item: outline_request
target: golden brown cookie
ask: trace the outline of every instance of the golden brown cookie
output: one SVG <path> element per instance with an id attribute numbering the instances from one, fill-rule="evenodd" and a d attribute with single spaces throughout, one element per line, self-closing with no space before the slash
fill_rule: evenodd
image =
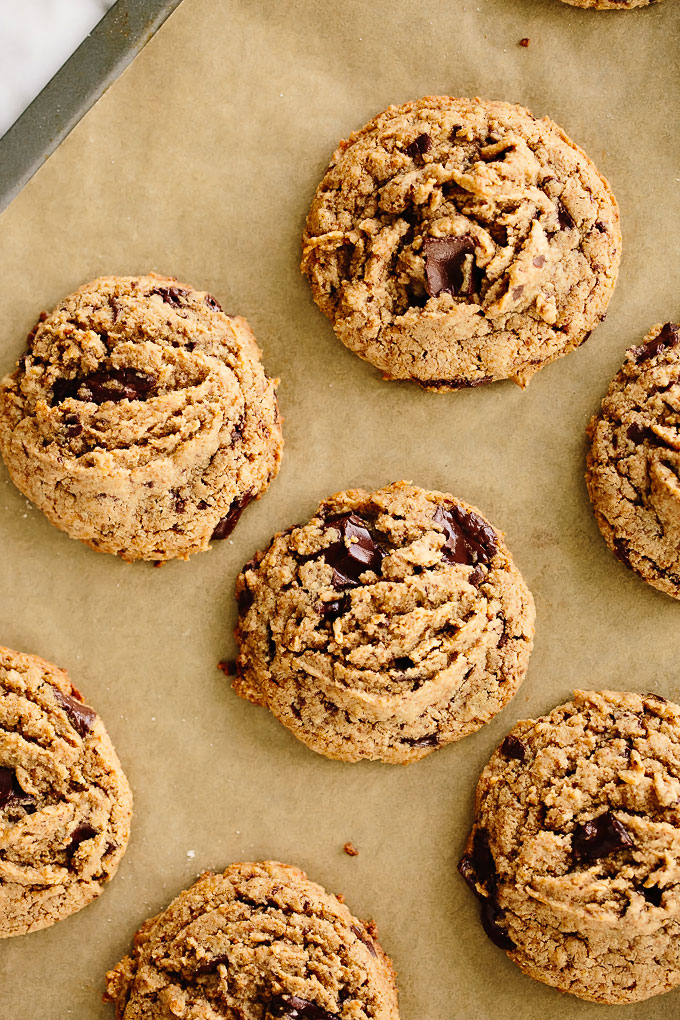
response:
<path id="1" fill-rule="evenodd" d="M 304 231 L 302 269 L 309 278 L 314 298 L 344 344 L 393 379 L 413 379 L 428 389 L 449 390 L 509 378 L 524 386 L 541 367 L 581 345 L 604 316 L 617 278 L 621 247 L 618 207 L 607 183 L 587 156 L 549 118 L 537 119 L 524 108 L 501 102 L 438 96 L 390 107 L 340 144 L 314 198 Z"/>
<path id="2" fill-rule="evenodd" d="M 0 448 L 14 483 L 58 527 L 97 550 L 113 553 L 127 560 L 185 558 L 230 533 L 247 503 L 263 494 L 278 469 L 283 444 L 273 381 L 264 374 L 257 343 L 245 319 L 226 315 L 212 296 L 152 273 L 141 277 L 105 277 L 83 286 L 37 324 L 15 372 L 0 383 Z"/>

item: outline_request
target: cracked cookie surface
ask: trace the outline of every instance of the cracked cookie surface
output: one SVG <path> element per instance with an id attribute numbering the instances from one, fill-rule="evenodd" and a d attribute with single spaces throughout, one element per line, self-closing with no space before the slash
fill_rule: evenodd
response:
<path id="1" fill-rule="evenodd" d="M 133 797 L 109 737 L 97 713 L 84 702 L 65 671 L 37 657 L 0 647 L 0 938 L 19 935 L 45 928 L 83 908 L 103 891 L 104 884 L 113 877 L 125 852 L 129 836 Z"/>
<path id="2" fill-rule="evenodd" d="M 399 1020 L 393 967 L 378 942 L 375 923 L 356 919 L 340 900 L 312 881 L 298 868 L 275 862 L 233 864 L 222 874 L 204 873 L 193 886 L 179 895 L 164 912 L 146 922 L 135 936 L 133 952 L 107 974 L 106 998 L 115 1004 L 117 1020 L 164 1020 L 168 1017 L 241 1020 Z"/>
<path id="3" fill-rule="evenodd" d="M 512 698 L 524 678 L 533 643 L 534 601 L 500 536 L 474 508 L 445 493 L 426 491 L 401 481 L 372 493 L 359 489 L 339 493 L 323 501 L 309 522 L 279 534 L 243 568 L 236 585 L 239 613 L 236 638 L 239 649 L 233 686 L 237 694 L 266 707 L 306 745 L 327 757 L 350 761 L 366 758 L 401 763 L 414 761 L 484 725 Z"/>
<path id="4" fill-rule="evenodd" d="M 213 297 L 171 279 L 152 274 L 139 277 L 104 277 L 83 286 L 37 324 L 15 372 L 0 383 L 0 448 L 14 483 L 58 527 L 97 550 L 116 554 L 127 560 L 185 558 L 230 533 L 247 503 L 263 494 L 279 467 L 282 439 L 274 383 L 264 374 L 258 346 L 245 318 L 227 316 Z"/>
<path id="5" fill-rule="evenodd" d="M 630 9 L 647 6 L 653 3 L 659 2 L 659 0 L 562 0 L 562 2 L 579 7 L 601 10 Z"/>
<path id="6" fill-rule="evenodd" d="M 590 445 L 587 460 L 586 480 L 598 525 L 608 545 L 619 559 L 650 584 L 675 598 L 680 598 L 680 325 L 670 323 L 654 325 L 640 346 L 629 349 L 624 365 L 611 384 L 600 409 L 588 426 Z"/>
<path id="7" fill-rule="evenodd" d="M 490 938 L 531 977 L 584 999 L 611 1004 L 634 1002 L 671 989 L 680 983 L 680 708 L 659 696 L 610 691 L 576 692 L 573 701 L 538 719 L 519 722 L 496 751 L 481 776 L 477 789 L 474 825 L 459 869 L 482 903 L 482 923 Z"/>
<path id="8" fill-rule="evenodd" d="M 302 271 L 308 276 L 316 303 L 332 323 L 339 340 L 392 379 L 412 379 L 429 389 L 448 390 L 509 378 L 523 386 L 543 366 L 579 346 L 603 317 L 616 282 L 621 246 L 618 207 L 606 181 L 585 154 L 548 118 L 536 119 L 524 108 L 505 103 L 429 96 L 385 111 L 339 145 L 313 200 L 303 237 Z"/>

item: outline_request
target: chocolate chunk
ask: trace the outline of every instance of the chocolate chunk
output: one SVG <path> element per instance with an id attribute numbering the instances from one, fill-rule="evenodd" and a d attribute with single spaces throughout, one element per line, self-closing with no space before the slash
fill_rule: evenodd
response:
<path id="1" fill-rule="evenodd" d="M 35 798 L 31 795 L 24 792 L 20 786 L 16 777 L 15 771 L 7 767 L 0 767 L 0 810 L 6 807 L 23 807 L 29 813 L 34 813 L 29 809 L 34 809 L 35 805 Z"/>
<path id="2" fill-rule="evenodd" d="M 87 822 L 83 822 L 78 824 L 71 834 L 71 842 L 66 848 L 66 853 L 70 856 L 72 856 L 81 843 L 94 837 L 99 833 Z"/>
<path id="3" fill-rule="evenodd" d="M 482 565 L 476 565 L 468 577 L 468 583 L 473 587 L 477 588 L 487 572 Z"/>
<path id="4" fill-rule="evenodd" d="M 505 930 L 498 923 L 499 919 L 502 915 L 495 903 L 492 900 L 486 899 L 482 902 L 480 916 L 483 929 L 491 941 L 498 947 L 507 952 L 512 951 L 517 947 Z"/>
<path id="5" fill-rule="evenodd" d="M 659 886 L 655 885 L 650 887 L 639 887 L 638 891 L 642 894 L 646 902 L 656 907 L 660 907 L 662 898 L 663 891 Z"/>
<path id="6" fill-rule="evenodd" d="M 220 660 L 217 665 L 220 670 L 228 677 L 235 676 L 237 672 L 236 662 L 233 660 Z"/>
<path id="7" fill-rule="evenodd" d="M 175 498 L 174 505 L 176 513 L 181 514 L 186 512 L 187 504 L 187 500 L 179 496 Z"/>
<path id="8" fill-rule="evenodd" d="M 276 997 L 268 1004 L 266 1016 L 280 1020 L 339 1020 L 338 1016 L 309 1001 L 293 995 L 281 995 Z"/>
<path id="9" fill-rule="evenodd" d="M 446 540 L 442 550 L 442 559 L 451 564 L 460 563 L 465 565 L 488 564 L 498 551 L 496 533 L 479 515 L 471 511 L 467 511 L 456 505 L 447 508 L 437 507 L 432 519 L 443 526 Z"/>
<path id="10" fill-rule="evenodd" d="M 210 294 L 205 294 L 205 302 L 211 309 L 219 311 L 223 311 L 218 301 Z"/>
<path id="11" fill-rule="evenodd" d="M 206 975 L 211 973 L 215 973 L 220 965 L 229 965 L 229 956 L 226 954 L 222 954 L 197 964 L 193 967 L 193 973 L 196 975 Z"/>
<path id="12" fill-rule="evenodd" d="M 437 733 L 427 734 L 419 738 L 406 738 L 404 742 L 413 747 L 439 746 L 439 738 Z"/>
<path id="13" fill-rule="evenodd" d="M 360 575 L 366 571 L 380 573 L 383 556 L 365 522 L 355 514 L 350 513 L 328 518 L 326 523 L 327 527 L 337 529 L 340 533 L 340 541 L 333 543 L 323 550 L 323 557 L 334 569 L 332 580 L 333 586 L 338 590 L 347 587 L 353 587 L 360 584 Z"/>
<path id="14" fill-rule="evenodd" d="M 476 896 L 482 895 L 476 888 L 477 884 L 483 885 L 489 897 L 495 894 L 496 880 L 496 871 L 494 859 L 489 847 L 488 834 L 485 829 L 477 829 L 474 834 L 471 854 L 464 855 L 458 866 L 458 870 Z"/>
<path id="15" fill-rule="evenodd" d="M 500 747 L 500 751 L 503 756 L 509 759 L 514 759 L 523 762 L 526 756 L 526 747 L 520 739 L 509 733 L 503 741 Z"/>
<path id="16" fill-rule="evenodd" d="M 188 294 L 188 290 L 178 287 L 173 286 L 166 288 L 156 288 L 149 292 L 149 296 L 155 295 L 159 295 L 164 302 L 174 307 L 180 307 L 184 305 L 184 300 Z"/>
<path id="17" fill-rule="evenodd" d="M 249 588 L 244 586 L 237 596 L 237 600 L 238 610 L 240 615 L 245 615 L 252 605 L 254 600 L 254 597 Z"/>
<path id="18" fill-rule="evenodd" d="M 405 656 L 395 658 L 394 663 L 394 667 L 399 670 L 404 671 L 410 669 L 414 667 L 414 663 L 410 657 Z"/>
<path id="19" fill-rule="evenodd" d="M 431 138 L 428 133 L 423 133 L 407 146 L 405 151 L 410 157 L 414 159 L 418 156 L 422 156 L 430 150 L 431 146 Z"/>
<path id="20" fill-rule="evenodd" d="M 632 423 L 628 428 L 626 432 L 627 437 L 634 443 L 637 445 L 641 444 L 645 439 L 653 443 L 658 438 L 651 428 L 646 426 L 642 426 L 636 423 Z"/>
<path id="21" fill-rule="evenodd" d="M 244 496 L 233 501 L 227 514 L 219 520 L 214 529 L 211 538 L 213 540 L 224 540 L 232 533 L 238 522 L 243 511 L 252 500 L 252 494 L 248 491 Z"/>
<path id="22" fill-rule="evenodd" d="M 546 261 L 544 255 L 540 255 L 533 258 L 533 266 L 537 268 L 542 268 Z"/>
<path id="23" fill-rule="evenodd" d="M 117 402 L 124 400 L 145 400 L 156 383 L 155 377 L 149 376 L 130 368 L 117 369 L 103 370 L 93 373 L 81 379 L 60 379 L 55 382 L 52 392 L 52 406 L 56 406 L 68 398 L 94 403 L 98 405 L 108 401 Z"/>
<path id="24" fill-rule="evenodd" d="M 325 619 L 331 622 L 343 615 L 350 609 L 350 601 L 348 595 L 341 596 L 341 598 L 327 602 L 320 602 L 317 608 L 320 615 Z"/>
<path id="25" fill-rule="evenodd" d="M 667 322 L 656 337 L 644 344 L 632 349 L 632 353 L 637 364 L 639 364 L 656 356 L 665 349 L 669 349 L 675 347 L 678 343 L 680 339 L 680 327 L 675 323 Z"/>
<path id="26" fill-rule="evenodd" d="M 377 956 L 375 948 L 373 943 L 366 933 L 354 925 L 350 925 L 351 929 L 354 933 L 364 944 L 366 946 L 373 957 Z M 345 852 L 347 852 L 346 847 L 353 844 L 346 844 L 345 846 Z M 355 853 L 351 856 L 358 855 L 358 851 L 355 850 Z"/>
<path id="27" fill-rule="evenodd" d="M 512 298 L 515 302 L 521 297 L 524 291 L 524 285 L 520 285 L 513 288 L 512 294 Z"/>
<path id="28" fill-rule="evenodd" d="M 93 709 L 75 698 L 65 694 L 55 688 L 55 699 L 65 711 L 73 727 L 83 739 L 92 730 L 97 714 Z"/>
<path id="29" fill-rule="evenodd" d="M 569 229 L 574 228 L 575 224 L 572 217 L 565 206 L 559 198 L 556 203 L 556 210 L 559 223 L 561 229 Z"/>
<path id="30" fill-rule="evenodd" d="M 493 381 L 490 376 L 485 376 L 480 378 L 471 380 L 460 377 L 456 377 L 449 379 L 433 379 L 423 380 L 422 384 L 429 389 L 436 389 L 440 388 L 453 389 L 459 389 L 474 388 L 488 383 Z"/>
<path id="31" fill-rule="evenodd" d="M 659 694 L 652 692 L 647 692 L 644 697 L 652 699 L 664 704 L 668 703 L 667 699 Z"/>
<path id="32" fill-rule="evenodd" d="M 595 229 L 602 233 L 607 233 L 607 226 L 600 221 L 596 221 L 594 225 Z"/>
<path id="33" fill-rule="evenodd" d="M 572 835 L 572 851 L 575 859 L 579 860 L 592 861 L 600 859 L 618 851 L 635 846 L 633 840 L 623 824 L 611 813 L 611 812 L 607 811 L 596 818 L 585 823 L 576 826 Z"/>
<path id="34" fill-rule="evenodd" d="M 624 541 L 619 539 L 614 539 L 614 552 L 617 558 L 626 566 L 630 568 L 631 567 L 631 563 L 629 555 L 628 547 Z"/>
<path id="35" fill-rule="evenodd" d="M 479 274 L 473 260 L 469 261 L 469 271 L 465 273 L 465 264 L 468 255 L 474 255 L 475 245 L 473 238 L 467 234 L 459 237 L 429 238 L 424 239 L 422 250 L 425 258 L 426 284 L 429 297 L 436 297 L 443 292 L 456 296 L 472 296 L 479 287 Z"/>

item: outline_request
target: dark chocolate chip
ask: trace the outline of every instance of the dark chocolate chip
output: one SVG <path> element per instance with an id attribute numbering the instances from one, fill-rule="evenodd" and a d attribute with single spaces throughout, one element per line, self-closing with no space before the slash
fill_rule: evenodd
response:
<path id="1" fill-rule="evenodd" d="M 222 309 L 219 303 L 212 295 L 206 293 L 205 298 L 205 302 L 211 309 L 215 310 L 222 311 Z"/>
<path id="2" fill-rule="evenodd" d="M 482 901 L 480 914 L 482 926 L 486 934 L 493 943 L 499 948 L 507 952 L 511 952 L 517 947 L 504 929 L 499 925 L 499 917 L 502 916 L 493 900 L 486 899 Z"/>
<path id="3" fill-rule="evenodd" d="M 413 668 L 414 664 L 411 658 L 406 656 L 395 658 L 394 663 L 394 667 L 399 670 L 404 671 Z"/>
<path id="4" fill-rule="evenodd" d="M 66 430 L 68 438 L 75 438 L 81 434 L 83 430 L 83 426 L 79 424 L 75 424 L 66 426 Z"/>
<path id="5" fill-rule="evenodd" d="M 181 514 L 185 513 L 187 505 L 187 500 L 181 497 L 176 497 L 174 503 L 176 513 Z"/>
<path id="6" fill-rule="evenodd" d="M 556 208 L 559 224 L 561 229 L 572 229 L 575 225 L 573 218 L 565 206 L 559 198 L 556 203 Z"/>
<path id="7" fill-rule="evenodd" d="M 503 756 L 509 759 L 514 759 L 523 762 L 526 756 L 526 747 L 520 739 L 509 733 L 503 741 L 500 747 L 500 751 Z"/>
<path id="8" fill-rule="evenodd" d="M 15 771 L 7 767 L 0 767 L 0 810 L 6 807 L 23 807 L 29 813 L 33 813 L 29 809 L 34 808 L 36 803 L 33 796 L 24 792 L 20 786 L 16 777 Z"/>
<path id="9" fill-rule="evenodd" d="M 271 1000 L 267 1008 L 267 1015 L 278 1020 L 339 1020 L 337 1014 L 332 1014 L 323 1008 L 309 1001 L 293 995 L 280 995 Z"/>
<path id="10" fill-rule="evenodd" d="M 371 939 L 366 935 L 365 931 L 363 931 L 355 925 L 350 925 L 351 929 L 354 933 L 366 946 L 373 957 L 377 956 L 374 945 Z M 349 855 L 353 856 L 359 853 L 353 848 L 355 852 Z M 345 844 L 346 847 L 352 844 Z"/>
<path id="11" fill-rule="evenodd" d="M 229 956 L 226 954 L 221 954 L 206 961 L 196 964 L 192 971 L 196 975 L 205 975 L 216 972 L 220 965 L 229 965 Z"/>
<path id="12" fill-rule="evenodd" d="M 430 150 L 431 146 L 431 137 L 426 132 L 420 135 L 406 147 L 406 152 L 410 157 L 414 159 L 418 156 L 422 156 Z"/>
<path id="13" fill-rule="evenodd" d="M 660 907 L 662 898 L 663 891 L 659 886 L 655 885 L 650 887 L 639 887 L 639 891 L 647 902 L 656 907 Z"/>
<path id="14" fill-rule="evenodd" d="M 317 608 L 320 615 L 325 619 L 331 622 L 343 615 L 350 609 L 350 600 L 347 594 L 340 598 L 327 602 L 320 602 Z"/>
<path id="15" fill-rule="evenodd" d="M 471 380 L 461 377 L 456 377 L 449 379 L 432 379 L 422 380 L 422 385 L 429 389 L 436 389 L 440 388 L 449 389 L 459 389 L 474 388 L 488 383 L 493 381 L 490 376 L 485 376 L 480 378 Z"/>
<path id="16" fill-rule="evenodd" d="M 184 300 L 188 294 L 188 289 L 172 286 L 167 288 L 156 288 L 149 292 L 149 296 L 155 295 L 159 295 L 164 302 L 174 307 L 180 307 L 184 305 Z"/>
<path id="17" fill-rule="evenodd" d="M 467 275 L 464 271 L 467 255 L 474 255 L 475 245 L 473 238 L 467 234 L 459 237 L 426 238 L 423 243 L 423 254 L 425 258 L 426 282 L 427 291 L 432 298 L 442 293 L 470 297 L 479 287 L 479 274 L 472 259 Z"/>
<path id="18" fill-rule="evenodd" d="M 497 536 L 491 527 L 478 515 L 471 511 L 467 511 L 456 505 L 445 508 L 437 507 L 432 520 L 442 525 L 446 538 L 442 551 L 442 558 L 450 564 L 460 563 L 465 565 L 488 564 L 498 551 Z"/>
<path id="19" fill-rule="evenodd" d="M 327 518 L 326 526 L 340 531 L 340 541 L 333 543 L 323 550 L 323 556 L 327 563 L 334 568 L 332 582 L 337 591 L 347 587 L 353 587 L 360 584 L 360 575 L 366 571 L 380 573 L 383 556 L 364 520 L 352 513 Z"/>
<path id="20" fill-rule="evenodd" d="M 667 699 L 659 694 L 652 692 L 648 692 L 643 696 L 660 702 L 664 704 L 668 703 Z"/>
<path id="21" fill-rule="evenodd" d="M 496 871 L 494 859 L 490 850 L 487 831 L 482 828 L 476 830 L 473 839 L 472 852 L 462 858 L 458 867 L 459 872 L 476 895 L 481 895 L 476 888 L 476 884 L 482 885 L 489 896 L 494 896 L 496 884 Z"/>
<path id="22" fill-rule="evenodd" d="M 628 547 L 624 541 L 619 539 L 614 539 L 614 552 L 617 558 L 626 566 L 630 568 L 631 567 L 631 563 L 629 555 Z"/>
<path id="23" fill-rule="evenodd" d="M 63 693 L 55 688 L 55 699 L 65 711 L 73 727 L 83 739 L 92 730 L 97 714 L 94 710 L 79 700 Z"/>
<path id="24" fill-rule="evenodd" d="M 71 834 L 71 842 L 66 848 L 66 852 L 69 856 L 73 855 L 81 843 L 94 837 L 99 833 L 87 822 L 83 822 L 78 824 Z"/>
<path id="25" fill-rule="evenodd" d="M 70 398 L 99 405 L 108 401 L 116 402 L 124 400 L 145 400 L 156 383 L 156 378 L 129 368 L 122 368 L 98 371 L 80 379 L 60 379 L 55 382 L 52 392 L 52 406 L 57 405 L 66 399 Z"/>
<path id="26" fill-rule="evenodd" d="M 513 288 L 512 294 L 512 298 L 515 302 L 521 297 L 524 291 L 524 285 L 520 285 Z"/>
<path id="27" fill-rule="evenodd" d="M 200 510 L 206 509 L 208 505 L 206 501 L 202 499 L 198 501 L 197 505 L 197 509 Z"/>
<path id="28" fill-rule="evenodd" d="M 248 587 L 244 586 L 238 594 L 237 599 L 238 610 L 240 615 L 245 615 L 252 605 L 255 598 Z"/>
<path id="29" fill-rule="evenodd" d="M 572 835 L 572 851 L 575 859 L 580 860 L 592 861 L 600 859 L 618 851 L 635 846 L 633 840 L 624 825 L 610 812 L 606 811 L 595 819 L 576 826 Z"/>
<path id="30" fill-rule="evenodd" d="M 637 364 L 639 364 L 656 356 L 664 350 L 675 347 L 678 343 L 680 339 L 680 327 L 676 324 L 668 322 L 662 328 L 658 335 L 651 340 L 644 344 L 632 349 L 632 353 Z"/>
<path id="31" fill-rule="evenodd" d="M 404 742 L 413 747 L 423 747 L 430 746 L 435 747 L 439 745 L 439 738 L 437 733 L 427 734 L 419 738 L 406 738 Z"/>
<path id="32" fill-rule="evenodd" d="M 224 540 L 232 533 L 238 522 L 243 511 L 252 500 L 252 494 L 248 491 L 244 496 L 233 501 L 227 514 L 219 520 L 214 529 L 211 538 L 213 540 Z"/>
<path id="33" fill-rule="evenodd" d="M 473 569 L 467 579 L 469 584 L 474 587 L 477 588 L 486 574 L 484 567 L 478 564 Z"/>
<path id="34" fill-rule="evenodd" d="M 645 439 L 653 443 L 658 438 L 651 428 L 646 426 L 642 426 L 636 423 L 632 423 L 628 428 L 626 432 L 627 437 L 634 443 L 637 445 L 641 444 Z"/>
<path id="35" fill-rule="evenodd" d="M 217 665 L 220 670 L 228 677 L 235 676 L 237 672 L 236 662 L 233 660 L 220 660 Z"/>
<path id="36" fill-rule="evenodd" d="M 596 221 L 594 225 L 595 229 L 602 233 L 607 233 L 607 226 L 600 221 Z"/>

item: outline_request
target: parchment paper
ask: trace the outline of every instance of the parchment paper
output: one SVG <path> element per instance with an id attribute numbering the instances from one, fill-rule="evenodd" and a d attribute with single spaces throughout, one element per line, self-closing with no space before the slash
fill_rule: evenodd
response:
<path id="1" fill-rule="evenodd" d="M 104 973 L 127 950 L 136 927 L 208 868 L 221 869 L 234 860 L 275 858 L 299 864 L 329 889 L 343 893 L 355 914 L 377 918 L 383 943 L 398 967 L 402 1020 L 541 1020 L 546 1015 L 588 1020 L 606 1012 L 525 978 L 483 934 L 475 901 L 454 869 L 467 833 L 476 778 L 492 750 L 517 719 L 550 710 L 580 685 L 651 690 L 679 699 L 680 605 L 637 579 L 610 555 L 595 525 L 583 484 L 584 428 L 630 344 L 637 343 L 650 324 L 680 315 L 677 284 L 680 145 L 678 141 L 678 3 L 671 0 L 632 13 L 589 13 L 552 0 L 187 0 L 0 218 L 0 368 L 10 370 L 38 313 L 91 277 L 157 269 L 214 292 L 226 309 L 248 316 L 261 343 L 269 372 L 278 375 L 287 444 L 281 473 L 264 499 L 248 509 L 233 537 L 204 554 L 157 569 L 96 554 L 57 531 L 0 475 L 1 642 L 61 663 L 105 720 L 135 792 L 132 842 L 117 876 L 97 903 L 47 931 L 0 942 L 0 1018 L 15 1020 L 113 1017 L 100 1002 Z M 552 117 L 588 152 L 611 182 L 622 209 L 625 257 L 608 318 L 584 348 L 541 372 L 524 393 L 510 383 L 450 395 L 425 393 L 408 384 L 388 383 L 337 342 L 298 272 L 300 232 L 309 202 L 337 141 L 387 105 L 430 93 L 506 98 Z M 537 600 L 537 639 L 528 677 L 513 703 L 485 729 L 411 767 L 333 763 L 304 748 L 266 712 L 236 698 L 215 663 L 233 655 L 233 584 L 238 569 L 276 530 L 307 518 L 321 496 L 351 485 L 375 486 L 399 478 L 450 491 L 480 506 L 502 530 Z M 643 1004 L 606 1010 L 615 1020 L 661 1020 L 680 1012 L 680 991 Z M 356 859 L 341 852 L 346 839 L 360 848 Z"/>

